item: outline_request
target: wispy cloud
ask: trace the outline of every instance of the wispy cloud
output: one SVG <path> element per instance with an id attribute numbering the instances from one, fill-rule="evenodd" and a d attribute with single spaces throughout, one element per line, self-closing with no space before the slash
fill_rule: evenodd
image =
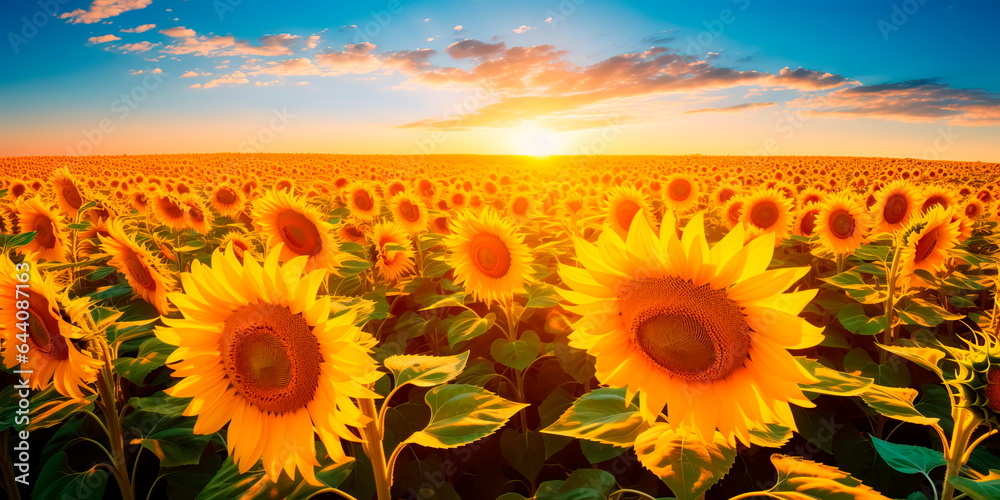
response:
<path id="1" fill-rule="evenodd" d="M 810 106 L 814 112 L 844 118 L 868 117 L 913 122 L 924 122 L 943 120 L 955 125 L 975 126 L 1000 124 L 1000 95 L 979 89 L 957 89 L 933 79 L 918 79 L 908 81 L 851 87 L 835 91 L 819 101 L 819 106 Z M 792 104 L 809 105 L 803 99 Z"/>
<path id="2" fill-rule="evenodd" d="M 145 24 L 129 29 L 122 29 L 121 32 L 126 33 L 142 33 L 156 28 L 157 24 Z"/>
<path id="3" fill-rule="evenodd" d="M 746 103 L 725 107 L 717 107 L 703 108 L 690 110 L 683 112 L 686 114 L 709 113 L 724 112 L 735 112 L 772 106 L 779 103 L 774 102 L 759 102 L 755 103 Z"/>
<path id="4" fill-rule="evenodd" d="M 91 37 L 87 39 L 88 44 L 92 44 L 93 45 L 105 43 L 118 40 L 121 40 L 121 38 L 117 36 L 112 34 L 107 35 Z"/>
<path id="5" fill-rule="evenodd" d="M 117 16 L 125 12 L 134 10 L 143 9 L 151 4 L 153 0 L 94 0 L 91 4 L 88 9 L 78 9 L 64 13 L 59 16 L 60 19 L 69 19 L 68 23 L 79 24 L 91 24 L 96 23 L 108 18 Z"/>

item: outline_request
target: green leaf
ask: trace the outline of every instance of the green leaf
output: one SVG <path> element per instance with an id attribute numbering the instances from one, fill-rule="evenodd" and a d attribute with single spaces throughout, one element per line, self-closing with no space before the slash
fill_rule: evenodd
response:
<path id="1" fill-rule="evenodd" d="M 915 363 L 940 375 L 943 373 L 938 364 L 945 356 L 945 352 L 935 348 L 927 347 L 915 347 L 894 345 L 890 346 L 878 344 L 882 349 Z"/>
<path id="2" fill-rule="evenodd" d="M 452 384 L 433 388 L 425 395 L 425 400 L 431 409 L 430 421 L 424 429 L 410 436 L 406 441 L 424 446 L 436 448 L 452 448 L 468 444 L 493 433 L 505 424 L 514 414 L 529 405 L 506 400 L 480 387 L 461 384 Z"/>
<path id="3" fill-rule="evenodd" d="M 519 339 L 511 342 L 504 338 L 497 338 L 491 345 L 491 356 L 498 362 L 506 366 L 519 370 L 524 370 L 535 360 L 541 351 L 542 345 L 538 335 L 533 331 L 528 330 L 522 333 Z"/>
<path id="4" fill-rule="evenodd" d="M 885 316 L 879 316 L 872 318 L 867 316 L 861 304 L 847 304 L 841 308 L 838 314 L 838 319 L 847 330 L 853 333 L 863 335 L 874 335 L 884 331 L 887 323 Z"/>
<path id="5" fill-rule="evenodd" d="M 128 284 L 117 284 L 107 287 L 98 288 L 98 291 L 88 295 L 93 301 L 98 301 L 131 294 L 133 290 Z"/>
<path id="6" fill-rule="evenodd" d="M 103 498 L 108 476 L 106 471 L 95 466 L 83 472 L 73 472 L 69 465 L 68 456 L 65 452 L 58 452 L 49 459 L 42 463 L 42 468 L 34 482 L 35 486 L 32 492 L 32 498 L 41 499 L 58 499 L 69 498 L 82 500 L 91 499 L 98 500 Z"/>
<path id="7" fill-rule="evenodd" d="M 574 348 L 563 342 L 556 341 L 552 343 L 553 350 L 557 361 L 564 372 L 569 374 L 575 381 L 582 384 L 592 379 L 596 373 L 595 359 L 584 350 Z"/>
<path id="8" fill-rule="evenodd" d="M 327 462 L 316 469 L 315 474 L 322 486 L 309 485 L 299 476 L 298 481 L 290 480 L 286 474 L 282 474 L 277 483 L 271 482 L 267 477 L 260 462 L 245 473 L 241 475 L 232 457 L 228 457 L 221 468 L 197 497 L 198 500 L 230 500 L 238 498 L 242 500 L 272 500 L 276 498 L 291 500 L 302 500 L 310 498 L 324 488 L 336 488 L 350 476 L 355 464 L 354 458 L 339 464 Z"/>
<path id="9" fill-rule="evenodd" d="M 759 446 L 768 447 L 780 447 L 787 443 L 793 436 L 791 429 L 777 424 L 766 424 L 765 429 L 752 429 L 749 431 L 751 443 Z"/>
<path id="10" fill-rule="evenodd" d="M 502 430 L 500 437 L 500 448 L 502 454 L 509 464 L 530 482 L 535 480 L 545 463 L 545 443 L 540 433 L 532 429 L 523 434 L 513 427 Z"/>
<path id="11" fill-rule="evenodd" d="M 888 498 L 848 474 L 834 467 L 796 457 L 792 457 L 780 454 L 773 454 L 771 460 L 777 470 L 777 481 L 775 486 L 765 492 L 749 492 L 745 496 L 750 496 L 754 493 L 760 493 L 756 496 L 792 500 L 852 500 L 856 499 L 875 500 L 888 500 Z"/>
<path id="12" fill-rule="evenodd" d="M 977 481 L 967 478 L 959 476 L 951 476 L 947 478 L 951 484 L 957 489 L 975 500 L 994 500 L 1000 497 L 1000 479 L 993 479 L 985 481 Z"/>
<path id="13" fill-rule="evenodd" d="M 37 233 L 34 231 L 13 235 L 0 235 L 1 240 L 0 241 L 1 246 L 9 250 L 10 249 L 26 245 L 33 240 Z"/>
<path id="14" fill-rule="evenodd" d="M 451 294 L 453 295 L 441 296 L 432 296 L 434 301 L 427 306 L 420 309 L 422 311 L 441 308 L 454 307 L 458 307 L 467 308 L 464 303 L 464 294 Z"/>
<path id="15" fill-rule="evenodd" d="M 595 464 L 609 460 L 617 457 L 628 451 L 629 447 L 621 447 L 588 440 L 578 440 L 580 447 L 583 454 L 591 464 Z"/>
<path id="16" fill-rule="evenodd" d="M 91 227 L 90 221 L 83 221 L 81 222 L 67 225 L 68 229 L 80 231 L 85 231 Z"/>
<path id="17" fill-rule="evenodd" d="M 894 469 L 905 474 L 915 474 L 920 473 L 926 475 L 936 468 L 947 464 L 943 453 L 924 447 L 891 443 L 872 436 L 871 439 L 880 456 Z"/>
<path id="18" fill-rule="evenodd" d="M 146 377 L 154 370 L 164 366 L 168 357 L 177 347 L 166 343 L 154 337 L 144 340 L 136 357 L 120 357 L 114 360 L 114 367 L 116 372 L 135 384 L 142 386 Z"/>
<path id="19" fill-rule="evenodd" d="M 546 433 L 585 439 L 618 446 L 631 446 L 639 435 L 648 427 L 634 402 L 625 403 L 625 389 L 599 388 L 581 396 L 551 425 L 541 431 Z"/>
<path id="20" fill-rule="evenodd" d="M 809 385 L 800 383 L 799 387 L 804 391 L 816 393 L 843 396 L 849 396 L 861 394 L 871 386 L 874 381 L 870 378 L 853 375 L 828 368 L 817 361 L 805 358 L 797 358 L 800 364 L 808 370 L 815 378 L 819 379 L 818 383 Z"/>
<path id="21" fill-rule="evenodd" d="M 115 267 L 105 266 L 99 268 L 93 272 L 87 275 L 86 278 L 89 281 L 97 281 L 102 279 L 108 276 L 116 271 Z"/>
<path id="22" fill-rule="evenodd" d="M 530 308 L 547 308 L 552 307 L 560 302 L 561 298 L 557 293 L 552 285 L 545 283 L 536 283 L 527 287 L 528 298 L 525 307 Z"/>
<path id="23" fill-rule="evenodd" d="M 615 487 L 615 477 L 606 471 L 596 469 L 577 469 L 564 481 L 546 481 L 539 486 L 535 496 L 535 500 L 605 500 Z"/>
<path id="24" fill-rule="evenodd" d="M 658 476 L 671 490 L 678 500 L 684 500 L 697 498 L 726 475 L 735 461 L 736 450 L 725 443 L 717 431 L 712 442 L 706 442 L 693 433 L 672 429 L 666 423 L 659 423 L 638 436 L 634 444 L 635 452 L 642 465 Z"/>
<path id="25" fill-rule="evenodd" d="M 496 317 L 494 313 L 489 313 L 484 317 L 480 318 L 474 311 L 466 310 L 459 314 L 443 321 L 442 324 L 446 326 L 449 345 L 453 348 L 459 343 L 473 339 L 485 333 L 493 324 Z"/>
<path id="26" fill-rule="evenodd" d="M 144 448 L 153 453 L 159 458 L 161 467 L 173 467 L 198 464 L 205 447 L 211 439 L 211 435 L 194 434 L 193 430 L 196 418 L 188 417 L 160 417 L 153 426 L 145 438 L 133 440 L 131 444 L 140 444 Z"/>
<path id="27" fill-rule="evenodd" d="M 183 412 L 191 401 L 191 398 L 180 398 L 168 395 L 165 391 L 160 391 L 150 396 L 144 397 L 133 397 L 128 400 L 129 405 L 133 407 L 136 411 L 142 411 L 167 416 L 181 416 Z"/>
<path id="28" fill-rule="evenodd" d="M 824 278 L 820 278 L 824 281 L 845 290 L 859 290 L 871 287 L 864 280 L 860 274 L 854 271 L 846 271 L 830 277 Z"/>
<path id="29" fill-rule="evenodd" d="M 464 370 L 469 356 L 469 351 L 453 356 L 403 355 L 390 356 L 384 360 L 384 366 L 392 372 L 396 387 L 409 383 L 421 387 L 432 387 L 446 383 L 454 379 Z"/>
<path id="30" fill-rule="evenodd" d="M 891 387 L 873 384 L 861 396 L 868 405 L 882 415 L 902 421 L 924 425 L 930 425 L 936 423 L 939 419 L 926 417 L 915 408 L 913 402 L 918 393 L 916 389 Z"/>

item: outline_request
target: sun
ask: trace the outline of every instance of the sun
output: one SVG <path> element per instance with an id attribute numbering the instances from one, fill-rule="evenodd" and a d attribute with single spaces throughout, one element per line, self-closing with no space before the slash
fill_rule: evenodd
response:
<path id="1" fill-rule="evenodd" d="M 512 153 L 526 156 L 545 157 L 557 154 L 561 151 L 564 142 L 560 135 L 540 126 L 526 126 L 515 129 L 511 137 Z"/>

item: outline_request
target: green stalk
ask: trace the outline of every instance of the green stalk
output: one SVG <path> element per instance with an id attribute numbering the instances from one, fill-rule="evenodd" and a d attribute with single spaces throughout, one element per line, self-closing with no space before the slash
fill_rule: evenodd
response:
<path id="1" fill-rule="evenodd" d="M 99 343 L 105 364 L 101 371 L 101 376 L 97 385 L 102 412 L 107 422 L 108 438 L 112 449 L 113 469 L 115 478 L 124 500 L 134 500 L 134 492 L 130 480 L 124 448 L 124 435 L 119 414 L 117 410 L 116 387 L 112 362 L 112 357 L 107 344 L 102 338 Z"/>
<path id="2" fill-rule="evenodd" d="M 392 471 L 387 465 L 382 439 L 381 423 L 373 400 L 369 398 L 364 398 L 359 400 L 360 411 L 370 420 L 362 430 L 362 436 L 364 440 L 363 446 L 365 453 L 371 462 L 376 486 L 378 500 L 391 500 L 390 490 L 392 482 Z"/>

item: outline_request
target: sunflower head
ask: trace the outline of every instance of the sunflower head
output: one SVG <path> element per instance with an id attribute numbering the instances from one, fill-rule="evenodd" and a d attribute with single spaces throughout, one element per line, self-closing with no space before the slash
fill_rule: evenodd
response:
<path id="1" fill-rule="evenodd" d="M 379 215 L 379 199 L 374 189 L 365 183 L 359 182 L 355 182 L 346 186 L 342 193 L 345 203 L 352 215 L 357 219 L 363 221 L 372 221 Z"/>
<path id="2" fill-rule="evenodd" d="M 773 254 L 773 234 L 766 234 L 745 244 L 744 228 L 739 225 L 711 248 L 705 237 L 703 214 L 695 214 L 679 236 L 673 212 L 667 210 L 658 235 L 640 217 L 623 240 L 612 232 L 603 232 L 596 244 L 576 239 L 576 256 L 582 268 L 560 265 L 559 274 L 570 289 L 559 291 L 581 318 L 574 323 L 569 345 L 586 350 L 597 359 L 597 380 L 613 387 L 626 387 L 628 400 L 638 393 L 641 412 L 649 422 L 656 420 L 666 406 L 669 425 L 695 428 L 704 436 L 713 436 L 716 428 L 731 442 L 736 438 L 749 443 L 749 430 L 770 422 L 794 428 L 789 403 L 812 407 L 797 385 L 815 381 L 786 350 L 812 347 L 824 339 L 820 330 L 796 316 L 817 293 L 811 290 L 783 293 L 808 271 L 808 267 L 765 270 Z"/>
<path id="3" fill-rule="evenodd" d="M 783 238 L 787 237 L 790 232 L 792 220 L 792 202 L 786 194 L 774 188 L 759 188 L 749 193 L 744 201 L 740 220 L 746 226 L 748 238 L 754 238 L 763 234 L 771 234 L 775 236 L 774 242 L 775 246 L 780 245 Z"/>
<path id="4" fill-rule="evenodd" d="M 653 213 L 646 196 L 633 186 L 621 186 L 610 189 L 605 206 L 605 225 L 622 237 L 626 234 L 637 216 L 645 219 L 648 225 L 655 227 L 656 223 Z"/>
<path id="5" fill-rule="evenodd" d="M 71 174 L 67 168 L 63 167 L 58 169 L 53 172 L 52 181 L 52 186 L 59 204 L 60 209 L 64 212 L 74 216 L 85 203 L 85 196 L 82 188 Z"/>
<path id="6" fill-rule="evenodd" d="M 254 202 L 253 219 L 260 228 L 261 234 L 266 236 L 268 249 L 276 248 L 281 245 L 281 260 L 286 261 L 298 256 L 308 256 L 308 270 L 324 268 L 335 272 L 340 266 L 341 254 L 332 226 L 316 208 L 307 204 L 305 200 L 286 191 L 270 191 Z"/>
<path id="7" fill-rule="evenodd" d="M 175 288 L 176 282 L 159 259 L 148 249 L 137 242 L 133 231 L 126 230 L 124 218 L 117 218 L 107 225 L 108 236 L 99 235 L 104 251 L 111 256 L 109 264 L 123 274 L 135 293 L 155 307 L 163 315 L 167 315 L 170 309 L 166 296 Z"/>
<path id="8" fill-rule="evenodd" d="M 410 234 L 416 234 L 426 229 L 428 221 L 428 217 L 426 208 L 420 198 L 404 191 L 401 191 L 392 198 L 390 202 L 390 210 L 394 221 Z"/>
<path id="9" fill-rule="evenodd" d="M 412 273 L 415 269 L 414 259 L 415 253 L 410 238 L 400 225 L 390 222 L 382 222 L 373 226 L 370 235 L 373 248 L 374 267 L 380 276 L 389 282 L 395 282 L 407 274 Z"/>
<path id="10" fill-rule="evenodd" d="M 953 208 L 947 209 L 935 206 L 926 213 L 916 219 L 901 233 L 900 237 L 903 247 L 900 253 L 902 275 L 907 276 L 914 273 L 918 269 L 934 272 L 941 269 L 954 248 L 958 245 L 961 233 L 960 218 L 955 212 Z"/>
<path id="11" fill-rule="evenodd" d="M 698 181 L 693 176 L 680 174 L 675 174 L 666 179 L 663 185 L 663 193 L 662 198 L 666 206 L 672 209 L 677 213 L 685 213 L 697 206 L 700 193 L 700 187 Z"/>
<path id="12" fill-rule="evenodd" d="M 457 284 L 464 283 L 467 291 L 476 299 L 489 303 L 511 301 L 515 293 L 524 293 L 531 262 L 530 253 L 521 236 L 516 233 L 511 223 L 492 209 L 487 208 L 478 213 L 464 211 L 447 223 L 453 233 L 444 240 L 450 251 L 447 261 L 455 270 Z"/>
<path id="13" fill-rule="evenodd" d="M 39 258 L 54 261 L 63 261 L 67 258 L 68 240 L 66 225 L 63 221 L 64 215 L 55 208 L 43 202 L 39 195 L 19 203 L 17 213 L 17 223 L 21 232 L 36 232 L 35 236 L 30 243 L 24 246 L 24 251 L 37 254 Z"/>
<path id="14" fill-rule="evenodd" d="M 864 209 L 861 203 L 845 190 L 828 196 L 820 205 L 815 221 L 815 230 L 821 245 L 834 254 L 841 255 L 851 254 L 863 243 L 867 232 L 867 228 L 864 219 Z"/>
<path id="15" fill-rule="evenodd" d="M 919 191 L 911 182 L 901 179 L 887 184 L 875 193 L 872 209 L 873 225 L 878 232 L 892 232 L 904 228 L 912 218 L 919 215 Z"/>

